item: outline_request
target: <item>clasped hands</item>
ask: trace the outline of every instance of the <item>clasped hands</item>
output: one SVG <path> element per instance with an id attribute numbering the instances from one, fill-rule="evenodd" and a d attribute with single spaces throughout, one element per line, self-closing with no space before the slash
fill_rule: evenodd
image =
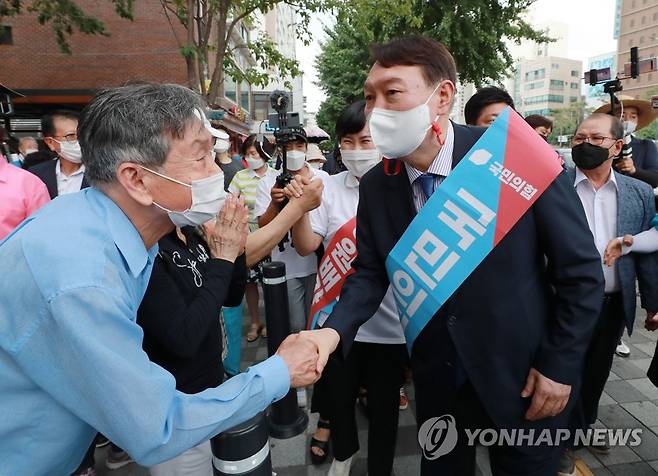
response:
<path id="1" fill-rule="evenodd" d="M 318 178 L 314 180 L 305 178 L 300 175 L 296 175 L 286 187 L 281 191 L 291 203 L 297 203 L 305 212 L 310 211 L 316 208 L 320 205 L 324 186 L 322 181 Z"/>
<path id="2" fill-rule="evenodd" d="M 327 363 L 329 356 L 336 348 L 339 340 L 338 333 L 332 329 L 321 329 L 310 331 L 304 331 L 288 336 L 279 347 L 276 354 L 282 358 L 288 367 L 291 387 L 296 388 L 303 387 L 315 383 L 320 377 Z"/>

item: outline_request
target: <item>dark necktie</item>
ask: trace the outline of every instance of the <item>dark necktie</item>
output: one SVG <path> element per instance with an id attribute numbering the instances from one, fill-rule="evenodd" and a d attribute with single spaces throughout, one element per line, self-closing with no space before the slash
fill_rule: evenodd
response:
<path id="1" fill-rule="evenodd" d="M 430 198 L 434 191 L 435 178 L 435 174 L 429 173 L 424 173 L 419 176 L 416 180 L 420 183 L 421 188 L 425 195 L 426 199 Z"/>

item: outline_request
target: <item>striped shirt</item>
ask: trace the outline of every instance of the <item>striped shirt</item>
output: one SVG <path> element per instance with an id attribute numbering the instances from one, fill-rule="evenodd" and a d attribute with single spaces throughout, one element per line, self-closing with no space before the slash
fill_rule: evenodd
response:
<path id="1" fill-rule="evenodd" d="M 435 175 L 434 190 L 450 174 L 452 167 L 452 159 L 454 147 L 454 130 L 451 122 L 449 122 L 445 140 L 438 154 L 428 168 L 427 172 L 422 172 L 405 162 L 404 163 L 412 189 L 414 203 L 417 213 L 424 206 L 427 201 L 425 194 L 422 189 L 420 181 L 415 180 L 424 173 L 430 173 Z"/>
<path id="2" fill-rule="evenodd" d="M 257 228 L 257 218 L 254 214 L 254 209 L 256 202 L 257 192 L 259 183 L 262 178 L 268 176 L 276 177 L 279 173 L 278 171 L 268 165 L 266 173 L 260 177 L 254 170 L 248 169 L 244 169 L 236 173 L 229 186 L 229 192 L 243 196 L 249 209 L 249 220 L 251 232 Z"/>

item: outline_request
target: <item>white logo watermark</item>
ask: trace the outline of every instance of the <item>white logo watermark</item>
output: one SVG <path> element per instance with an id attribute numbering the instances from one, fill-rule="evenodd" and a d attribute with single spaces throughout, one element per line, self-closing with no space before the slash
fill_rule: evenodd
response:
<path id="1" fill-rule="evenodd" d="M 593 429 L 572 431 L 568 429 L 463 429 L 469 446 L 481 445 L 485 447 L 498 446 L 559 446 L 569 441 L 576 445 L 594 446 L 607 444 L 611 446 L 627 446 L 634 447 L 641 444 L 642 429 Z M 418 440 L 424 456 L 427 460 L 433 460 L 451 452 L 457 444 L 458 436 L 455 418 L 449 414 L 439 417 L 431 418 L 424 422 L 418 433 Z"/>
<path id="2" fill-rule="evenodd" d="M 458 434 L 454 417 L 450 414 L 439 417 L 435 417 L 425 421 L 419 430 L 418 440 L 423 452 L 424 457 L 429 460 L 434 460 L 450 452 L 455 448 L 458 438 Z"/>

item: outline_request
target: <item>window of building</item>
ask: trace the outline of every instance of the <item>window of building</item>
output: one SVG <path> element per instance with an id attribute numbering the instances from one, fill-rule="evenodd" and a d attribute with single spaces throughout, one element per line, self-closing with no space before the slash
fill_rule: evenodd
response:
<path id="1" fill-rule="evenodd" d="M 636 1 L 634 0 L 632 0 L 631 7 L 631 8 L 635 8 L 636 6 Z"/>
<path id="2" fill-rule="evenodd" d="M 578 101 L 578 97 L 574 97 L 572 95 L 570 98 L 570 102 L 573 103 Z"/>
<path id="3" fill-rule="evenodd" d="M 646 17 L 644 16 L 642 16 L 641 20 L 641 24 L 644 25 L 646 20 Z"/>
<path id="4" fill-rule="evenodd" d="M 579 84 L 577 83 L 571 83 L 571 89 L 577 89 L 579 88 Z"/>
<path id="5" fill-rule="evenodd" d="M 564 81 L 560 80 L 550 80 L 550 87 L 551 89 L 560 90 L 564 89 Z"/>
<path id="6" fill-rule="evenodd" d="M 633 47 L 634 45 L 634 40 L 631 38 L 628 43 L 629 45 L 629 47 Z"/>
<path id="7" fill-rule="evenodd" d="M 237 103 L 236 92 L 236 83 L 231 77 L 227 75 L 224 79 L 225 97 L 236 103 Z"/>
<path id="8" fill-rule="evenodd" d="M 524 89 L 527 90 L 541 89 L 542 88 L 545 86 L 545 82 L 544 81 L 540 81 L 538 82 L 526 83 Z"/>
<path id="9" fill-rule="evenodd" d="M 269 109 L 270 105 L 269 94 L 265 93 L 253 93 L 252 98 L 253 101 L 252 116 L 256 121 L 262 121 L 268 119 Z"/>
<path id="10" fill-rule="evenodd" d="M 557 70 L 559 69 L 559 64 L 555 63 L 552 63 L 552 69 Z"/>
<path id="11" fill-rule="evenodd" d="M 249 101 L 250 86 L 248 82 L 243 81 L 240 86 L 240 107 L 250 113 L 250 99 Z"/>
<path id="12" fill-rule="evenodd" d="M 632 19 L 630 21 L 630 26 L 632 29 L 635 25 L 635 21 L 636 20 Z"/>
<path id="13" fill-rule="evenodd" d="M 657 12 L 653 14 L 653 19 L 654 23 L 656 21 L 658 21 L 658 12 Z"/>
<path id="14" fill-rule="evenodd" d="M 576 70 L 571 70 L 571 77 L 577 77 L 579 76 L 579 72 Z"/>
<path id="15" fill-rule="evenodd" d="M 12 28 L 11 26 L 0 26 L 0 45 L 12 45 L 13 43 Z"/>
<path id="16" fill-rule="evenodd" d="M 639 42 L 639 44 L 644 44 L 644 36 L 641 36 Z"/>
<path id="17" fill-rule="evenodd" d="M 550 94 L 548 97 L 548 102 L 557 103 L 564 103 L 564 96 L 560 95 L 554 95 Z"/>

